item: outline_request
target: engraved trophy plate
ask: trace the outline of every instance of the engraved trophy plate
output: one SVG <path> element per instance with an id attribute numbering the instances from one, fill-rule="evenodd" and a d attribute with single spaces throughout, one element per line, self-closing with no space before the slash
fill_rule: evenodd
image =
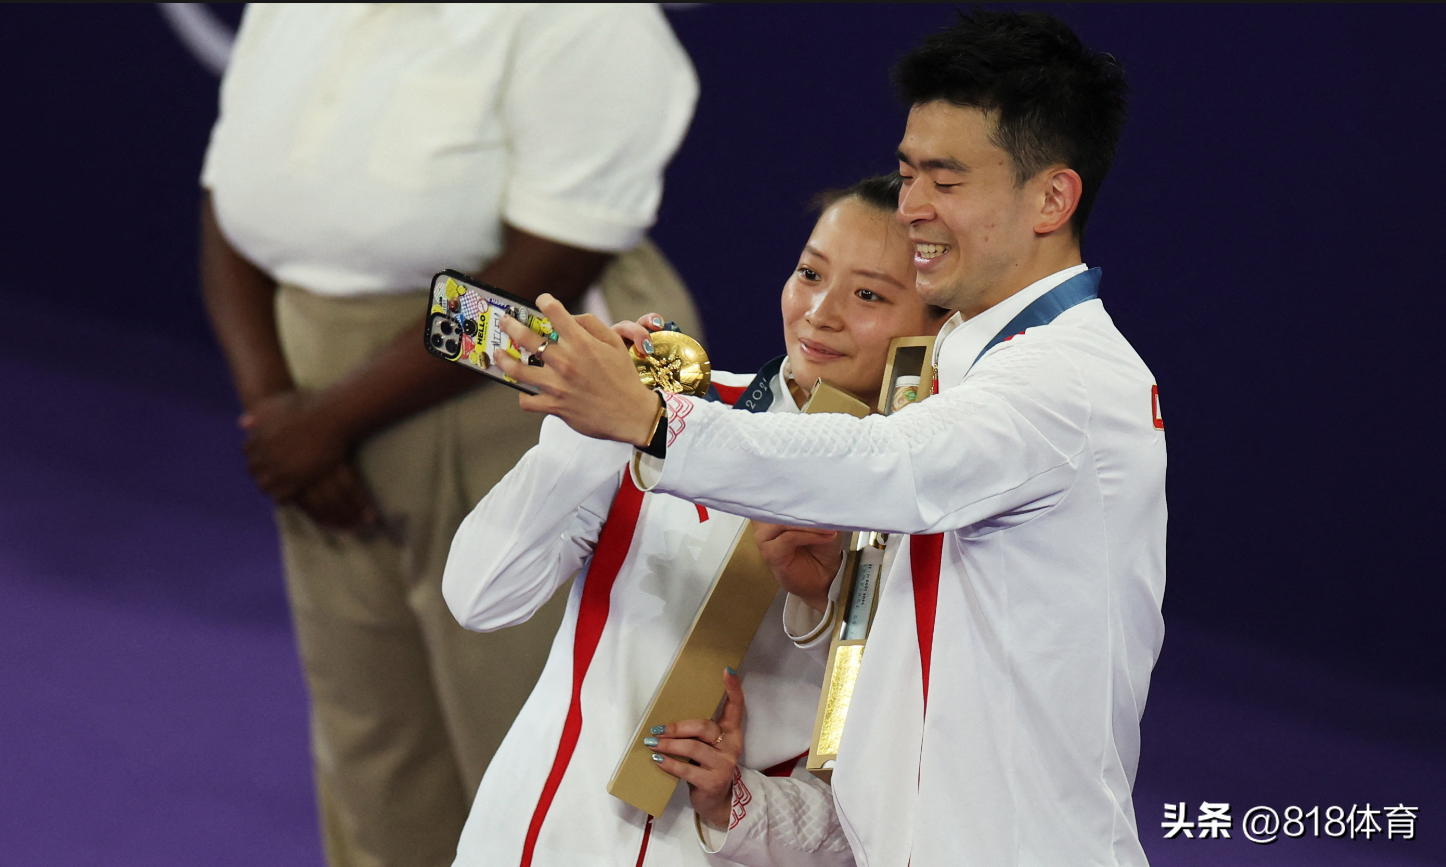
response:
<path id="1" fill-rule="evenodd" d="M 844 582 L 836 612 L 822 692 L 819 701 L 812 744 L 806 764 L 808 770 L 827 782 L 830 778 L 844 732 L 856 682 L 889 558 L 887 549 L 888 535 L 874 532 L 853 533 L 845 553 Z M 891 341 L 878 407 L 885 416 L 930 396 L 934 374 L 932 362 L 935 337 L 904 337 Z"/>
<path id="2" fill-rule="evenodd" d="M 731 554 L 701 606 L 668 671 L 659 684 L 618 763 L 607 787 L 610 794 L 654 816 L 661 815 L 680 781 L 659 768 L 642 742 L 654 725 L 713 716 L 724 694 L 720 673 L 724 666 L 738 667 L 780 589 L 756 545 L 752 521 L 743 523 Z M 865 403 L 820 379 L 803 409 L 804 413 L 833 412 L 863 417 L 871 411 Z M 682 337 L 690 343 L 697 343 L 675 332 L 656 332 L 651 336 L 656 354 L 661 348 L 659 337 Z"/>

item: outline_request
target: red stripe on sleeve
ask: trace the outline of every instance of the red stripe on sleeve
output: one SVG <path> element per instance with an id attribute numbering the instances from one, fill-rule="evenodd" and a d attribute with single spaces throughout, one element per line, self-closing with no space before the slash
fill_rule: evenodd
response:
<path id="1" fill-rule="evenodd" d="M 556 755 L 528 828 L 521 857 L 521 867 L 530 867 L 541 827 L 578 742 L 583 721 L 580 696 L 583 682 L 607 621 L 612 587 L 630 549 L 643 499 L 643 492 L 633 484 L 630 473 L 624 473 L 623 481 L 611 507 L 603 528 L 587 575 L 579 607 L 574 637 L 572 686 L 570 703 Z"/>
<path id="2" fill-rule="evenodd" d="M 942 548 L 942 533 L 910 537 L 910 548 L 911 572 L 921 666 L 924 702 L 926 712 L 929 688 L 932 647 L 934 634 Z"/>

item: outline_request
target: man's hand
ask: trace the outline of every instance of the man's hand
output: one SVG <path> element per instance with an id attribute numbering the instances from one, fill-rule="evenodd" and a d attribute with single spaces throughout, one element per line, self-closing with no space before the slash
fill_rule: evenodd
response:
<path id="1" fill-rule="evenodd" d="M 654 750 L 653 757 L 662 770 L 688 783 L 693 810 L 705 821 L 717 828 L 728 829 L 732 804 L 732 791 L 738 759 L 743 749 L 744 698 L 739 677 L 729 668 L 724 675 L 726 698 L 719 720 L 688 720 L 655 728 L 653 736 L 644 739 L 644 745 Z"/>
<path id="2" fill-rule="evenodd" d="M 327 412 L 315 394 L 294 390 L 278 393 L 259 401 L 241 417 L 239 424 L 249 434 L 244 447 L 250 472 L 259 487 L 278 502 L 291 500 L 305 488 L 316 484 L 345 461 L 350 443 L 346 433 L 334 422 L 335 414 Z"/>
<path id="3" fill-rule="evenodd" d="M 830 587 L 842 561 L 844 537 L 840 532 L 755 522 L 755 541 L 775 578 L 786 591 L 798 597 L 816 611 L 824 612 L 828 604 Z"/>
<path id="4" fill-rule="evenodd" d="M 538 395 L 520 395 L 520 406 L 526 411 L 557 415 L 576 431 L 588 436 L 646 446 L 653 436 L 659 403 L 657 395 L 641 383 L 623 338 L 591 314 L 574 317 L 549 293 L 538 297 L 538 309 L 550 320 L 559 337 L 554 344 L 514 320 L 503 318 L 502 327 L 515 343 L 532 354 L 545 344 L 542 367 L 527 365 L 501 354 L 495 362 L 511 378 L 540 390 Z"/>

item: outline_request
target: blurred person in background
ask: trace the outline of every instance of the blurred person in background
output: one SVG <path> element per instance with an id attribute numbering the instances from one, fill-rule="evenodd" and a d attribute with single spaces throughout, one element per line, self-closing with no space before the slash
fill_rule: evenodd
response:
<path id="1" fill-rule="evenodd" d="M 527 299 L 546 291 L 609 322 L 657 310 L 699 335 L 696 312 L 678 278 L 643 234 L 656 218 L 664 168 L 686 133 L 698 91 L 691 65 L 657 6 L 395 5 L 250 5 L 221 88 L 220 112 L 202 170 L 202 281 L 205 304 L 244 408 L 245 452 L 253 479 L 276 503 L 288 592 L 311 701 L 311 735 L 324 845 L 331 866 L 449 864 L 478 781 L 541 671 L 568 594 L 559 593 L 524 625 L 489 634 L 468 633 L 453 620 L 440 593 L 451 537 L 466 514 L 537 440 L 540 418 L 518 411 L 513 391 L 426 354 L 422 338 L 430 277 L 443 268 L 458 269 Z"/>

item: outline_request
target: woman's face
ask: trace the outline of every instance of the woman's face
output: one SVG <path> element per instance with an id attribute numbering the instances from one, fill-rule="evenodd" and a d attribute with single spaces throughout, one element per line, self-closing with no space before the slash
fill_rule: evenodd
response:
<path id="1" fill-rule="evenodd" d="M 888 213 L 850 197 L 832 205 L 821 215 L 782 294 L 782 312 L 787 349 L 794 379 L 807 392 L 820 377 L 874 406 L 878 399 L 889 343 L 895 337 L 935 333 L 940 325 L 915 290 L 914 251 L 905 229 Z"/>

